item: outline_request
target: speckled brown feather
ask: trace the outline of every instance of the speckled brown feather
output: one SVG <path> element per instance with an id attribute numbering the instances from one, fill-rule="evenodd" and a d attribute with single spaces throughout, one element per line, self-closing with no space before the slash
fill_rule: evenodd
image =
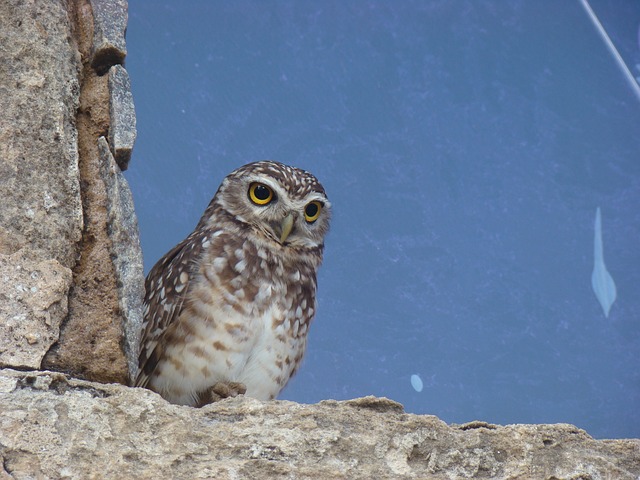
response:
<path id="1" fill-rule="evenodd" d="M 197 262 L 203 250 L 201 238 L 207 234 L 207 230 L 196 230 L 192 234 L 162 257 L 149 273 L 145 280 L 144 321 L 139 358 L 140 370 L 134 386 L 146 387 L 150 376 L 153 372 L 159 359 L 162 355 L 163 344 L 158 341 L 170 324 L 178 318 L 188 294 L 190 280 L 198 267 Z"/>

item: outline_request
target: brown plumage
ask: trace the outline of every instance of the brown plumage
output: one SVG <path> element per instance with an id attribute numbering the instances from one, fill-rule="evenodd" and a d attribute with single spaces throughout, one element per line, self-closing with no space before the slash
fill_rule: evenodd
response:
<path id="1" fill-rule="evenodd" d="M 246 165 L 234 171 L 225 178 L 193 233 L 166 254 L 153 268 L 146 279 L 145 311 L 139 363 L 141 368 L 134 385 L 150 388 L 174 403 L 200 406 L 223 397 L 243 393 L 261 399 L 274 398 L 296 371 L 304 354 L 308 329 L 316 310 L 316 272 L 321 263 L 325 236 L 328 231 L 331 207 L 323 188 L 314 176 L 305 171 L 269 160 Z"/>

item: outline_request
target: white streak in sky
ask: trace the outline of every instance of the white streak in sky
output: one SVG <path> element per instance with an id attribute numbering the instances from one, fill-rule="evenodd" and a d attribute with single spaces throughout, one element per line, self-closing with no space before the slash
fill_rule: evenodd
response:
<path id="1" fill-rule="evenodd" d="M 410 379 L 412 387 L 418 392 L 421 392 L 423 389 L 423 383 L 419 375 L 415 374 L 413 374 Z"/>
<path id="2" fill-rule="evenodd" d="M 602 233 L 601 216 L 600 207 L 596 209 L 595 226 L 594 249 L 594 267 L 592 275 L 592 287 L 598 300 L 602 307 L 606 318 L 608 317 L 611 307 L 615 300 L 617 295 L 616 288 L 614 281 L 610 274 L 607 270 L 604 262 Z"/>
<path id="3" fill-rule="evenodd" d="M 623 74 L 626 78 L 637 97 L 640 101 L 640 86 L 629 69 L 621 56 L 608 35 L 597 17 L 591 8 L 587 0 L 580 0 L 584 8 L 605 44 L 616 61 Z"/>

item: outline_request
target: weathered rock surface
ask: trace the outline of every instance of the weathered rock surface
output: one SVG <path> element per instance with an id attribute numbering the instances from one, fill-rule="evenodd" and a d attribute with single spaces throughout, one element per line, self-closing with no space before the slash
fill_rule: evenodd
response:
<path id="1" fill-rule="evenodd" d="M 107 72 L 112 65 L 122 64 L 126 55 L 125 33 L 128 19 L 127 4 L 127 0 L 90 0 L 91 8 L 92 8 L 94 31 L 93 43 L 91 52 L 92 60 L 92 66 L 100 76 Z"/>
<path id="2" fill-rule="evenodd" d="M 130 241 L 125 247 L 121 232 L 137 230 L 131 199 L 127 194 L 126 180 L 101 167 L 98 138 L 109 135 L 111 122 L 120 125 L 121 152 L 130 155 L 134 133 L 121 132 L 135 122 L 128 77 L 111 91 L 118 92 L 117 121 L 110 119 L 110 93 L 107 76 L 99 76 L 92 66 L 99 65 L 106 70 L 124 58 L 124 32 L 126 24 L 126 0 L 76 1 L 7 0 L 0 3 L 0 162 L 0 262 L 3 281 L 0 286 L 0 366 L 56 369 L 95 380 L 127 382 L 133 359 L 141 309 L 135 298 L 142 287 L 141 275 L 142 263 L 139 242 Z M 119 224 L 126 216 L 129 227 Z M 121 69 L 118 79 L 127 75 Z"/>
<path id="3" fill-rule="evenodd" d="M 43 251 L 46 255 L 68 268 L 74 267 L 83 225 L 78 166 L 77 136 L 75 119 L 79 98 L 79 76 L 80 59 L 72 37 L 72 26 L 66 10 L 66 1 L 7 0 L 0 3 L 0 196 L 2 203 L 0 210 L 0 253 L 10 254 L 26 246 Z"/>
<path id="4" fill-rule="evenodd" d="M 34 251 L 24 248 L 11 255 L 0 254 L 0 280 L 4 287 L 0 291 L 0 367 L 9 366 L 35 369 L 40 368 L 42 359 L 51 346 L 58 338 L 60 325 L 67 314 L 67 297 L 71 284 L 72 272 L 54 259 L 37 260 Z"/>
<path id="5" fill-rule="evenodd" d="M 137 134 L 136 129 L 136 122 L 135 111 L 130 81 L 127 71 L 120 65 L 114 65 L 109 71 L 108 75 L 110 115 L 109 142 L 115 159 L 121 170 L 126 170 L 129 162 Z"/>
<path id="6" fill-rule="evenodd" d="M 594 440 L 585 432 L 571 425 L 525 425 L 497 426 L 479 422 L 458 426 L 449 426 L 434 416 L 405 414 L 400 405 L 388 399 L 369 397 L 341 402 L 325 401 L 315 405 L 303 405 L 285 401 L 264 402 L 242 397 L 226 400 L 200 409 L 171 405 L 151 391 L 70 379 L 59 373 L 0 371 L 0 455 L 7 478 L 211 478 L 220 479 L 253 478 L 337 479 L 372 478 L 423 478 L 446 479 L 475 478 L 543 479 L 637 479 L 640 474 L 640 440 Z"/>
<path id="7" fill-rule="evenodd" d="M 140 333 L 141 332 L 144 291 L 144 282 L 143 261 L 139 235 L 138 224 L 131 191 L 128 184 L 114 158 L 104 137 L 99 137 L 98 144 L 102 174 L 107 192 L 107 220 L 111 249 L 111 258 L 114 265 L 117 282 L 118 297 L 120 312 L 123 317 L 123 327 L 125 331 L 125 337 L 124 348 L 128 363 L 131 379 L 137 376 Z"/>

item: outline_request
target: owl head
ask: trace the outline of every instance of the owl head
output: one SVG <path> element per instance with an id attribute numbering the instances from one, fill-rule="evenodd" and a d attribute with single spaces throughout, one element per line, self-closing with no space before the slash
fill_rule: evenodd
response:
<path id="1" fill-rule="evenodd" d="M 331 205 L 322 186 L 316 178 L 307 171 L 272 161 L 261 161 L 242 166 L 227 176 L 221 185 L 212 202 L 237 221 L 252 228 L 265 241 L 269 243 L 274 242 L 280 246 L 301 249 L 322 249 L 325 235 L 328 231 L 331 212 Z"/>

